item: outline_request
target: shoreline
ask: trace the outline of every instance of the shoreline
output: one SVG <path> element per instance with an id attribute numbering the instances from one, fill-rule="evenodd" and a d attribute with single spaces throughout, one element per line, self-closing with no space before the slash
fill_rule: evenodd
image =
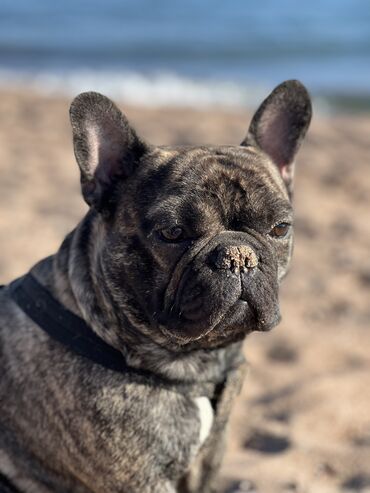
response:
<path id="1" fill-rule="evenodd" d="M 91 69 L 48 71 L 18 71 L 0 67 L 0 92 L 7 92 L 10 87 L 19 92 L 29 91 L 43 97 L 72 99 L 77 93 L 92 90 L 106 94 L 130 107 L 136 107 L 154 109 L 185 108 L 190 109 L 239 111 L 237 110 L 251 111 L 275 86 L 267 83 L 256 84 L 246 80 L 191 77 L 169 72 L 146 74 L 138 72 L 106 70 L 89 70 Z M 340 89 L 326 88 L 318 89 L 307 84 L 312 97 L 317 114 L 324 117 L 342 116 L 370 116 L 370 89 L 350 87 Z"/>

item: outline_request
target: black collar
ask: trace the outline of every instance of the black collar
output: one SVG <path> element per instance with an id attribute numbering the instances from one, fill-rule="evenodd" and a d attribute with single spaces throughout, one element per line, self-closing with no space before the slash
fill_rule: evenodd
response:
<path id="1" fill-rule="evenodd" d="M 0 493 L 21 493 L 20 490 L 16 487 L 14 485 L 8 478 L 7 476 L 0 472 Z"/>
<path id="2" fill-rule="evenodd" d="M 144 378 L 145 382 L 156 386 L 170 388 L 184 394 L 214 396 L 215 386 L 221 382 L 185 382 L 156 375 L 148 370 L 133 368 L 127 364 L 122 353 L 103 341 L 87 324 L 84 320 L 65 308 L 60 302 L 56 300 L 46 288 L 40 284 L 32 274 L 28 274 L 12 282 L 9 286 L 11 297 L 32 321 L 34 322 L 53 339 L 62 344 L 70 350 L 110 370 L 138 377 L 142 380 Z"/>
<path id="3" fill-rule="evenodd" d="M 14 281 L 10 285 L 10 292 L 13 299 L 23 311 L 42 329 L 52 338 L 56 340 L 75 352 L 111 370 L 121 372 L 125 372 L 127 368 L 125 360 L 121 352 L 117 350 L 105 342 L 93 332 L 83 319 L 66 309 L 62 304 L 57 301 L 45 287 L 40 284 L 32 274 L 29 273 L 24 276 Z"/>

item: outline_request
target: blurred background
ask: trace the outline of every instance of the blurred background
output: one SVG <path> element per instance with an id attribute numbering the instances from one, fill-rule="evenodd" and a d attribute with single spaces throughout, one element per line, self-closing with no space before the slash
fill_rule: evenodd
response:
<path id="1" fill-rule="evenodd" d="M 47 0 L 2 0 L 0 10 L 0 58 L 2 83 L 25 83 L 50 91 L 75 93 L 93 86 L 129 102 L 151 105 L 166 104 L 207 105 L 249 105 L 255 103 L 272 86 L 287 78 L 302 78 L 314 94 L 330 107 L 358 111 L 369 109 L 370 53 L 370 5 L 368 0 L 315 0 L 298 4 L 295 0 L 249 2 L 238 0 L 227 2 L 221 0 L 176 2 L 169 0 L 140 0 L 136 1 L 108 0 L 103 3 L 99 0 L 66 0 L 58 3 Z"/>
<path id="2" fill-rule="evenodd" d="M 0 0 L 0 281 L 4 283 L 23 273 L 39 259 L 54 252 L 86 211 L 79 189 L 79 177 L 73 155 L 68 113 L 70 100 L 82 90 L 99 90 L 117 101 L 141 136 L 155 144 L 239 144 L 244 136 L 253 112 L 274 86 L 285 79 L 298 78 L 307 86 L 314 98 L 314 122 L 297 160 L 295 200 L 296 212 L 296 245 L 292 269 L 281 291 L 283 323 L 271 333 L 250 335 L 244 348 L 251 369 L 233 414 L 228 448 L 219 491 L 324 493 L 341 492 L 370 492 L 370 26 L 370 2 L 366 0 L 312 0 L 308 2 L 261 0 L 257 3 L 240 0 L 222 1 L 116 0 L 94 1 Z"/>

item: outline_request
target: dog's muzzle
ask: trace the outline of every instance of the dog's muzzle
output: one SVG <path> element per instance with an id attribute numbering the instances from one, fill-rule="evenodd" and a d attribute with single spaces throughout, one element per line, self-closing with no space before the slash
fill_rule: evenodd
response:
<path id="1" fill-rule="evenodd" d="M 226 231 L 212 238 L 191 257 L 183 258 L 175 277 L 179 281 L 169 286 L 167 293 L 166 305 L 161 322 L 166 332 L 180 339 L 193 339 L 201 337 L 217 327 L 221 330 L 232 325 L 238 331 L 268 330 L 279 321 L 277 262 L 267 242 L 246 233 Z"/>

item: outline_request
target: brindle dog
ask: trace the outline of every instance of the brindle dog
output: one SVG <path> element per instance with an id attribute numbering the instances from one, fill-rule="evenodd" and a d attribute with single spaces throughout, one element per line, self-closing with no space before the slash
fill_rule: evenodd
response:
<path id="1" fill-rule="evenodd" d="M 83 197 L 90 207 L 80 224 L 68 235 L 57 253 L 33 266 L 31 273 L 61 305 L 85 321 L 99 338 L 122 353 L 126 362 L 126 371 L 120 372 L 108 369 L 53 339 L 16 304 L 7 285 L 0 291 L 0 482 L 4 491 L 35 493 L 132 493 L 217 492 L 217 474 L 222 456 L 225 430 L 232 402 L 239 391 L 245 369 L 240 345 L 247 334 L 256 330 L 269 330 L 279 322 L 278 286 L 290 262 L 293 241 L 291 200 L 294 158 L 311 120 L 311 103 L 307 91 L 298 81 L 288 81 L 278 86 L 257 110 L 246 137 L 240 146 L 166 147 L 149 145 L 139 138 L 119 109 L 108 98 L 93 92 L 78 95 L 70 108 L 75 154 L 80 170 Z"/>

